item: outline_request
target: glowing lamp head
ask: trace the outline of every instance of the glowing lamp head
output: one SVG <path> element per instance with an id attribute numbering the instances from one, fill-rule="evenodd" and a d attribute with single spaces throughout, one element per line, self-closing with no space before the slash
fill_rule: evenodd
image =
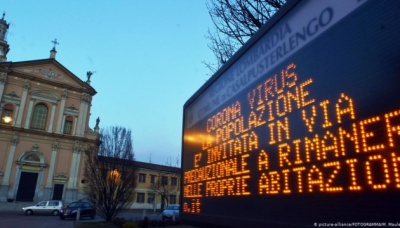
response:
<path id="1" fill-rule="evenodd" d="M 13 121 L 12 116 L 13 110 L 9 107 L 6 106 L 10 106 L 8 105 L 5 106 L 7 107 L 0 107 L 0 109 L 2 112 L 1 117 L 2 115 L 2 122 L 8 124 L 12 122 Z"/>
<path id="2" fill-rule="evenodd" d="M 4 122 L 8 124 L 9 123 L 13 120 L 12 119 L 10 116 L 5 116 L 2 118 Z"/>

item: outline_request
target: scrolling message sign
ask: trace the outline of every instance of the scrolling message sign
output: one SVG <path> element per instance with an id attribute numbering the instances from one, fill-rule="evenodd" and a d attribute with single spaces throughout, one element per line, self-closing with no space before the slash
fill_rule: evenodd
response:
<path id="1" fill-rule="evenodd" d="M 242 55 L 232 62 L 223 73 L 215 76 L 184 105 L 184 117 L 182 163 L 183 175 L 182 218 L 189 221 L 236 227 L 273 225 L 278 226 L 309 226 L 323 222 L 398 222 L 400 216 L 396 213 L 400 204 L 400 51 L 400 19 L 396 16 L 400 9 L 400 1 L 355 1 L 302 1 L 296 4 L 272 26 L 242 51 Z"/>

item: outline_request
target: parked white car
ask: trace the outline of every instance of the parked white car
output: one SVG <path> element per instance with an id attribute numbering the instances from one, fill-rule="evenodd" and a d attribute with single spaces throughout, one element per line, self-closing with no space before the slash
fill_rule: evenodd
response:
<path id="1" fill-rule="evenodd" d="M 63 206 L 63 202 L 58 200 L 52 200 L 48 201 L 42 201 L 33 206 L 25 207 L 22 208 L 24 212 L 26 215 L 41 214 L 51 214 L 55 216 L 58 216 Z"/>

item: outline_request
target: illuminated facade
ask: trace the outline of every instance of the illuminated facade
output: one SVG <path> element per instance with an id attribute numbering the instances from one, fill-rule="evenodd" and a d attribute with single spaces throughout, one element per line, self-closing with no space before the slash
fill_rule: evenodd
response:
<path id="1" fill-rule="evenodd" d="M 56 51 L 54 46 L 50 53 L 50 58 L 46 59 L 17 62 L 6 62 L 6 55 L 9 49 L 5 36 L 9 27 L 3 16 L 0 22 L 0 90 L 1 103 L 0 140 L 0 201 L 38 201 L 48 199 L 55 199 L 70 202 L 82 198 L 81 183 L 83 172 L 83 158 L 81 152 L 88 146 L 94 144 L 97 137 L 98 125 L 93 132 L 88 125 L 92 98 L 96 93 L 95 89 L 90 86 L 90 77 L 84 82 L 62 65 L 55 59 Z"/>

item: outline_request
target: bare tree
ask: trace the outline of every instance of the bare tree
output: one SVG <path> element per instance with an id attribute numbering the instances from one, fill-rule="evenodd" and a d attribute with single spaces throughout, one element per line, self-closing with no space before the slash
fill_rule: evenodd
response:
<path id="1" fill-rule="evenodd" d="M 229 60 L 238 49 L 252 36 L 282 7 L 286 0 L 208 0 L 207 5 L 208 10 L 214 25 L 214 32 L 209 30 L 206 38 L 210 40 L 208 46 L 216 58 L 217 62 L 216 64 L 203 61 L 204 64 L 214 73 L 225 63 Z"/>
<path id="2" fill-rule="evenodd" d="M 86 156 L 84 173 L 85 177 L 85 187 L 84 189 L 87 199 L 94 203 L 100 216 L 107 221 L 111 221 L 120 211 L 128 206 L 133 200 L 133 193 L 136 186 L 136 178 L 134 162 L 134 155 L 132 142 L 131 131 L 121 127 L 112 127 L 100 132 L 97 148 L 90 148 L 85 151 Z"/>
<path id="3" fill-rule="evenodd" d="M 168 206 L 169 204 L 169 196 L 174 195 L 179 191 L 179 183 L 178 183 L 180 179 L 180 169 L 172 166 L 171 161 L 167 161 L 166 166 L 162 166 L 162 168 L 158 169 L 158 171 L 157 178 L 155 182 L 151 184 L 151 187 L 154 192 L 161 197 L 161 210 L 163 210 L 167 204 Z M 179 158 L 178 157 L 177 160 L 178 158 L 177 162 L 178 164 Z"/>

